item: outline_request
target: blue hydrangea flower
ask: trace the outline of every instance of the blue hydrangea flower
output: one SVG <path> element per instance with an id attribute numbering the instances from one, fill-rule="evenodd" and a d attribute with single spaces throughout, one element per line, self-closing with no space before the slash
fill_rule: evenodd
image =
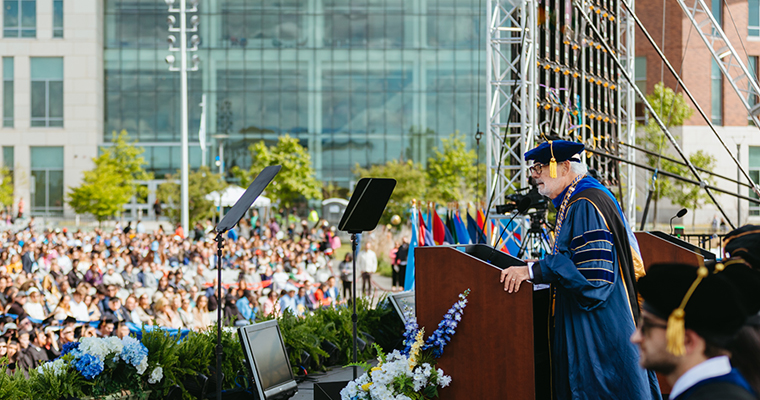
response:
<path id="1" fill-rule="evenodd" d="M 98 357 L 88 354 L 83 354 L 74 361 L 74 366 L 82 375 L 85 379 L 90 380 L 97 376 L 102 372 L 104 368 L 104 364 Z"/>
<path id="2" fill-rule="evenodd" d="M 130 337 L 124 337 L 123 342 L 124 346 L 120 355 L 120 358 L 132 366 L 137 367 L 143 360 L 148 354 L 148 350 L 141 342 L 134 338 Z"/>
<path id="3" fill-rule="evenodd" d="M 60 355 L 61 357 L 67 354 L 68 354 L 74 350 L 78 349 L 80 343 L 78 342 L 70 342 L 63 345 Z"/>

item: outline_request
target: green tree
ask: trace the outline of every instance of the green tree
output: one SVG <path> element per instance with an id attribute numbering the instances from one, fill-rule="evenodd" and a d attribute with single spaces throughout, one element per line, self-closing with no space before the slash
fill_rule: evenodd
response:
<path id="1" fill-rule="evenodd" d="M 14 188 L 13 177 L 8 167 L 2 167 L 0 170 L 0 204 L 7 207 L 13 205 L 14 197 Z"/>
<path id="2" fill-rule="evenodd" d="M 204 166 L 195 171 L 191 171 L 188 177 L 189 217 L 191 226 L 197 222 L 213 217 L 216 213 L 216 209 L 217 205 L 212 201 L 205 198 L 208 194 L 215 191 L 222 190 L 225 186 L 224 182 L 220 174 L 212 173 L 208 166 Z M 160 185 L 157 189 L 157 198 L 167 206 L 164 210 L 170 221 L 175 224 L 180 222 L 181 216 L 181 204 L 180 171 L 175 174 L 169 176 L 167 182 Z"/>
<path id="3" fill-rule="evenodd" d="M 647 100 L 668 128 L 672 126 L 681 126 L 694 112 L 681 93 L 676 94 L 671 88 L 666 87 L 661 82 L 656 84 L 652 93 L 646 96 Z M 644 136 L 638 139 L 639 145 L 654 153 L 667 155 L 668 140 L 653 118 L 649 118 L 644 128 Z M 653 195 L 654 206 L 653 215 L 653 221 L 657 221 L 658 211 L 658 201 L 662 198 L 670 198 L 674 201 L 680 189 L 674 180 L 666 179 L 661 174 L 655 183 Z M 662 159 L 655 155 L 647 154 L 646 159 L 649 166 L 673 173 L 679 173 L 679 165 Z"/>
<path id="4" fill-rule="evenodd" d="M 299 143 L 299 139 L 287 135 L 279 137 L 276 145 L 269 147 L 262 141 L 248 147 L 252 157 L 252 163 L 250 169 L 246 171 L 238 167 L 233 167 L 232 172 L 233 176 L 239 178 L 242 186 L 247 187 L 265 167 L 273 165 L 282 165 L 282 169 L 267 189 L 267 196 L 279 203 L 281 207 L 289 208 L 298 202 L 305 200 L 322 200 L 322 184 L 316 179 L 314 170 L 311 165 L 310 153 Z"/>
<path id="5" fill-rule="evenodd" d="M 675 205 L 696 210 L 700 208 L 701 204 L 710 199 L 705 190 L 697 185 L 681 181 L 671 181 L 672 190 L 667 195 Z M 716 166 L 716 158 L 702 150 L 700 150 L 689 156 L 689 160 L 696 168 L 700 168 L 708 171 L 713 170 Z M 687 166 L 668 162 L 667 169 L 682 176 L 689 176 L 691 174 Z M 707 184 L 714 185 L 714 176 L 703 173 L 703 178 Z M 694 228 L 696 212 L 692 212 L 692 226 Z"/>
<path id="6" fill-rule="evenodd" d="M 387 224 L 393 215 L 408 216 L 408 210 L 410 209 L 412 199 L 420 200 L 425 196 L 425 192 L 427 185 L 427 178 L 424 170 L 420 165 L 410 160 L 405 161 L 401 160 L 392 160 L 382 165 L 374 165 L 367 169 L 362 168 L 357 164 L 354 173 L 360 178 L 368 177 L 383 178 L 392 178 L 397 180 L 396 186 L 380 221 L 381 224 Z"/>
<path id="7" fill-rule="evenodd" d="M 426 200 L 440 203 L 461 202 L 475 202 L 478 179 L 478 168 L 481 168 L 481 177 L 485 177 L 484 165 L 477 166 L 477 155 L 474 149 L 467 150 L 463 135 L 456 132 L 446 139 L 442 139 L 442 149 L 435 148 L 433 157 L 428 158 L 426 172 L 429 186 Z"/>
<path id="8" fill-rule="evenodd" d="M 135 180 L 152 180 L 152 175 L 144 171 L 143 167 L 146 163 L 142 155 L 144 148 L 134 146 L 126 131 L 122 131 L 118 134 L 112 133 L 113 146 L 102 148 L 101 155 L 93 159 L 95 166 L 92 170 L 85 172 L 80 187 L 70 188 L 68 204 L 79 214 L 92 214 L 99 223 L 119 213 L 130 199 L 145 189 L 136 185 Z"/>

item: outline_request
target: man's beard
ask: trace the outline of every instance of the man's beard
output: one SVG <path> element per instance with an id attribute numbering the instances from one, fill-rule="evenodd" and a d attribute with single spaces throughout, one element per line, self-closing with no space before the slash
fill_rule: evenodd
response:
<path id="1" fill-rule="evenodd" d="M 655 371 L 660 373 L 664 375 L 668 375 L 674 372 L 678 365 L 673 361 L 665 359 L 659 359 L 657 360 L 645 360 L 641 365 L 643 368 Z"/>

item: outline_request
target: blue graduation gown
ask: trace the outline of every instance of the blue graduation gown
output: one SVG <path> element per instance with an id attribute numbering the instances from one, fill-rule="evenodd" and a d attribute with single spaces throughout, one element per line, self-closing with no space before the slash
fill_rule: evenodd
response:
<path id="1" fill-rule="evenodd" d="M 628 340 L 635 329 L 635 319 L 638 314 L 638 305 L 631 293 L 633 285 L 624 281 L 631 273 L 624 273 L 619 261 L 620 255 L 631 257 L 630 249 L 626 251 L 614 242 L 613 233 L 602 212 L 599 198 L 612 195 L 593 179 L 586 177 L 579 182 L 567 208 L 567 213 L 556 241 L 558 245 L 556 254 L 548 256 L 535 265 L 533 270 L 536 283 L 551 283 L 554 291 L 554 326 L 552 342 L 553 389 L 556 399 L 661 399 L 655 375 L 639 367 L 638 348 Z M 625 223 L 617 220 L 617 231 L 630 230 Z M 604 197 L 608 219 L 612 204 Z M 596 197 L 590 196 L 583 193 L 592 188 L 596 189 Z M 617 205 L 617 212 L 613 211 L 612 217 L 621 216 Z M 561 203 L 564 191 L 556 200 Z"/>

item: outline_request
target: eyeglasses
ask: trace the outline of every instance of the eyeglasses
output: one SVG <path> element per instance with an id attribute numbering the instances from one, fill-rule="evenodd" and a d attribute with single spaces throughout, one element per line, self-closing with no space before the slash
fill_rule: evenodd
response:
<path id="1" fill-rule="evenodd" d="M 545 166 L 544 164 L 536 163 L 529 167 L 528 170 L 531 175 L 533 174 L 537 174 L 535 175 L 540 176 L 542 172 L 543 167 Z"/>
<path id="2" fill-rule="evenodd" d="M 643 317 L 639 319 L 638 327 L 641 331 L 641 335 L 646 336 L 653 329 L 667 329 L 667 324 L 662 324 L 656 323 Z"/>

